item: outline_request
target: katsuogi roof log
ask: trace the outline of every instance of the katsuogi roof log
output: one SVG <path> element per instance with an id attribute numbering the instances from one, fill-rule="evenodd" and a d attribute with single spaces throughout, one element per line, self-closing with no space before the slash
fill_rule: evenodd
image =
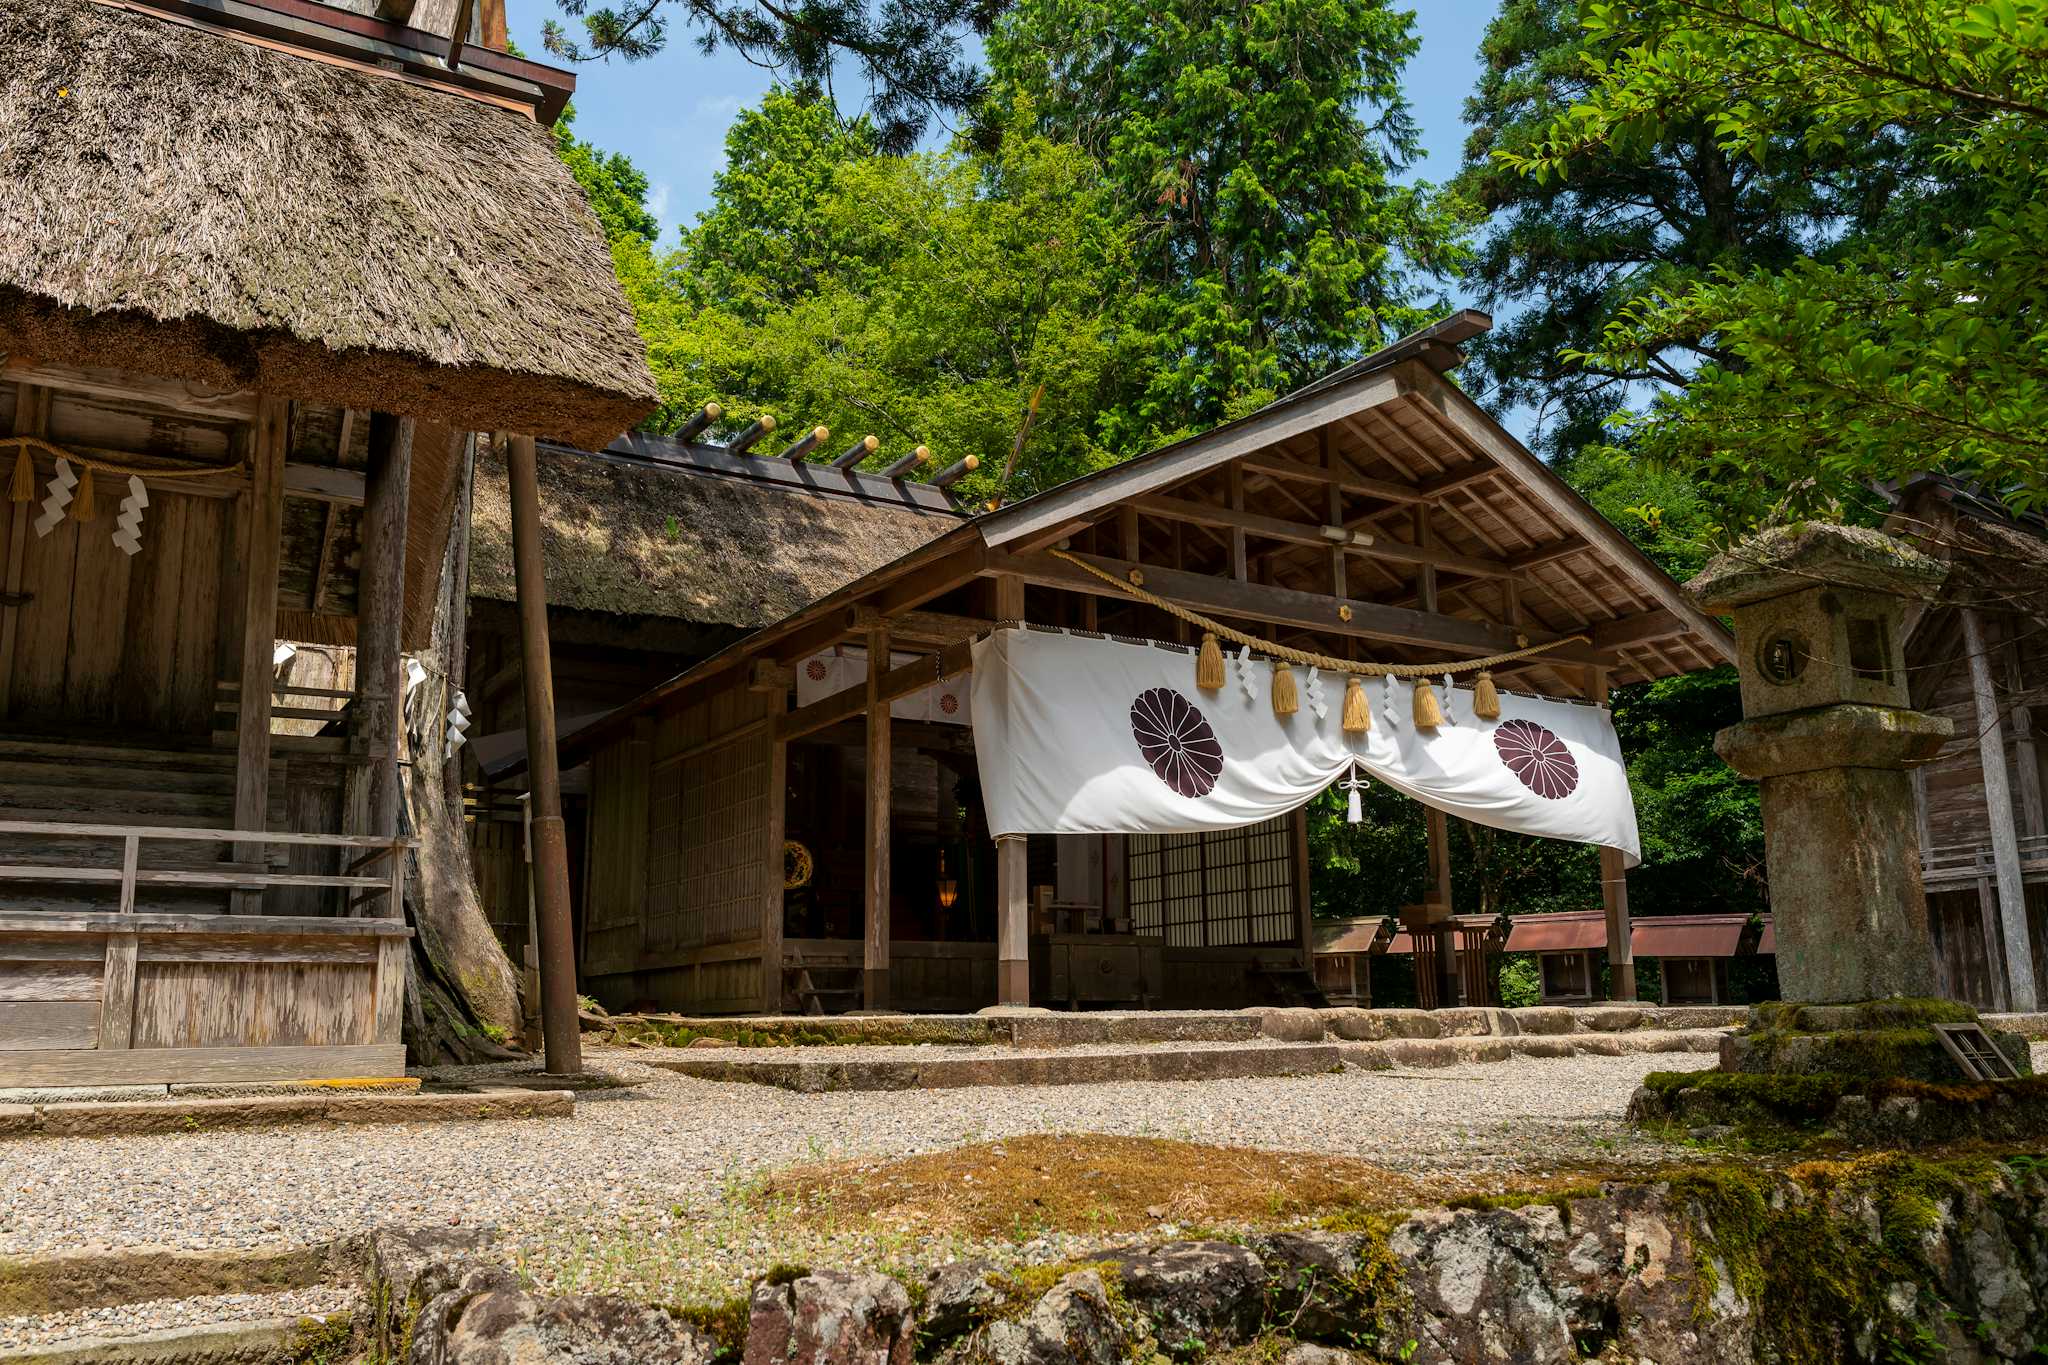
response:
<path id="1" fill-rule="evenodd" d="M 363 70 L 277 51 L 190 24 L 86 0 L 0 6 L 0 311 L 0 350 L 41 361 L 109 366 L 488 429 L 520 431 L 600 446 L 654 408 L 656 391 L 599 228 L 543 126 L 522 112 Z"/>

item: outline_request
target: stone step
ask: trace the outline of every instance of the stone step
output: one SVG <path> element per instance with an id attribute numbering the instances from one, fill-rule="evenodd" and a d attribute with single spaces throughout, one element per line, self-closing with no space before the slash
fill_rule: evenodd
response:
<path id="1" fill-rule="evenodd" d="M 353 1313 L 345 1311 L 327 1315 L 267 1316 L 157 1328 L 123 1335 L 71 1336 L 0 1350 L 0 1365 L 292 1365 L 306 1360 L 344 1360 L 353 1331 Z"/>
<path id="2" fill-rule="evenodd" d="M 666 1049 L 634 1053 L 634 1060 L 700 1079 L 766 1084 L 800 1092 L 914 1090 L 1009 1086 L 1215 1080 L 1310 1074 L 1335 1070 L 1343 1060 L 1337 1044 L 1250 1043 L 1237 1045 L 1165 1044 L 1023 1050 L 1010 1048 L 828 1047 L 788 1049 Z"/>
<path id="3" fill-rule="evenodd" d="M 399 1123 L 524 1118 L 570 1117 L 574 1111 L 574 1094 L 568 1090 L 541 1090 L 513 1087 L 445 1092 L 419 1092 L 322 1087 L 294 1093 L 258 1093 L 233 1096 L 174 1094 L 152 1099 L 0 1103 L 0 1138 L 199 1132 L 305 1123 Z"/>

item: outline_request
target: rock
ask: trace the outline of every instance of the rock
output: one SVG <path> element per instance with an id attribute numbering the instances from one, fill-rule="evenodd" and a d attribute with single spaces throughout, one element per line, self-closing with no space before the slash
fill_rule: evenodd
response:
<path id="1" fill-rule="evenodd" d="M 1257 1331 L 1262 1316 L 1265 1269 L 1257 1253 L 1231 1242 L 1206 1241 L 1169 1244 L 1138 1252 L 1113 1252 L 1102 1258 L 1117 1267 L 1125 1298 L 1154 1322 L 1162 1349 L 1173 1355 L 1198 1354 L 1209 1344 L 1233 1344 L 1250 1339 Z"/>
<path id="2" fill-rule="evenodd" d="M 1286 1042 L 1319 1042 L 1324 1039 L 1325 1027 L 1323 1012 L 1309 1008 L 1254 1007 L 1246 1011 L 1258 1017 L 1262 1034 L 1269 1039 Z"/>
<path id="3" fill-rule="evenodd" d="M 468 1297 L 448 1327 L 436 1355 L 422 1358 L 423 1339 L 416 1335 L 411 1365 L 708 1365 L 719 1351 L 713 1339 L 662 1310 L 613 1297 L 589 1296 L 546 1298 L 505 1286 Z"/>
<path id="4" fill-rule="evenodd" d="M 1521 1035 L 1548 1035 L 1569 1034 L 1576 1030 L 1577 1025 L 1573 1009 L 1561 1006 L 1519 1007 L 1509 1011 Z"/>
<path id="5" fill-rule="evenodd" d="M 708 1036 L 701 1036 L 691 1040 L 686 1046 L 693 1049 L 719 1048 L 736 1046 L 731 1040 Z"/>
<path id="6" fill-rule="evenodd" d="M 1311 1343 L 1297 1343 L 1286 1350 L 1280 1357 L 1280 1365 L 1360 1365 L 1361 1358 L 1352 1352 Z"/>
<path id="7" fill-rule="evenodd" d="M 396 1342 L 403 1341 L 410 1321 L 431 1301 L 451 1292 L 467 1277 L 481 1270 L 499 1269 L 484 1257 L 493 1237 L 485 1230 L 445 1228 L 418 1229 L 387 1226 L 373 1230 L 364 1253 L 369 1301 L 382 1309 L 372 1331 L 384 1356 L 390 1355 Z"/>
<path id="8" fill-rule="evenodd" d="M 987 1329 L 985 1355 L 995 1365 L 1115 1365 L 1122 1355 L 1127 1333 L 1118 1321 L 1100 1273 L 1092 1269 L 1070 1274 L 1056 1283 L 1021 1320 L 995 1322 Z"/>
<path id="9" fill-rule="evenodd" d="M 743 1365 L 911 1365 L 916 1328 L 907 1291 L 896 1280 L 878 1273 L 823 1270 L 783 1284 L 760 1283 L 753 1292 Z"/>
<path id="10" fill-rule="evenodd" d="M 988 1280 L 991 1263 L 978 1260 L 950 1264 L 930 1272 L 925 1279 L 926 1291 L 920 1327 L 926 1341 L 942 1344 L 973 1330 L 1001 1303 L 1002 1295 Z"/>
<path id="11" fill-rule="evenodd" d="M 1282 1326 L 1289 1335 L 1309 1341 L 1354 1341 L 1377 1325 L 1378 1314 L 1371 1297 L 1373 1267 L 1368 1261 L 1374 1242 L 1364 1234 L 1304 1231 L 1273 1233 L 1252 1243 L 1265 1268 L 1270 1320 Z"/>

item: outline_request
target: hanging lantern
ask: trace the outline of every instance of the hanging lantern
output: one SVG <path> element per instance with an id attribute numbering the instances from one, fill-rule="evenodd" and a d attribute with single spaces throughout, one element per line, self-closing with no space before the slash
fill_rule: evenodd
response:
<path id="1" fill-rule="evenodd" d="M 941 909 L 950 910 L 956 904 L 958 897 L 958 882 L 947 873 L 944 850 L 939 852 L 939 861 L 937 885 L 937 897 Z"/>

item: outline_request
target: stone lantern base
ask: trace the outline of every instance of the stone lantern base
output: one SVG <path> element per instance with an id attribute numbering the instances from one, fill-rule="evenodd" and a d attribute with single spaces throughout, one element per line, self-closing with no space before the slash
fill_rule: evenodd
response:
<path id="1" fill-rule="evenodd" d="M 1905 1079 L 1935 1084 L 1961 1084 L 1967 1081 L 1932 1026 L 1939 1023 L 1981 1023 L 1975 1008 L 1952 1000 L 1895 998 L 1844 1005 L 1806 1005 L 1784 1002 L 1764 1002 L 1752 1005 L 1747 1026 L 1722 1040 L 1719 1069 L 1725 1072 L 1788 1075 L 1829 1075 L 1857 1082 Z M 2023 1077 L 2031 1074 L 2028 1043 L 2024 1035 L 1985 1028 L 1985 1034 Z"/>

